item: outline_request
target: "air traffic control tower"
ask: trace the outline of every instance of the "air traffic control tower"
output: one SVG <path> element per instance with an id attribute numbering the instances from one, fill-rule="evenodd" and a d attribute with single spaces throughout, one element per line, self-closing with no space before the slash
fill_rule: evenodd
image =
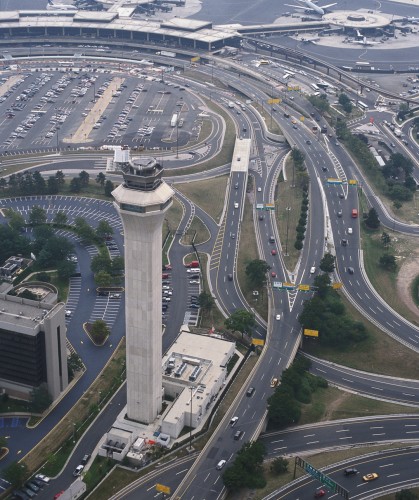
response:
<path id="1" fill-rule="evenodd" d="M 162 295 L 161 282 L 162 260 L 162 226 L 165 213 L 171 207 L 174 191 L 162 180 L 163 168 L 153 157 L 142 157 L 131 161 L 123 167 L 123 183 L 112 192 L 114 203 L 122 219 L 124 229 L 125 249 L 126 337 L 127 399 L 127 418 L 146 424 L 155 420 L 162 407 Z"/>

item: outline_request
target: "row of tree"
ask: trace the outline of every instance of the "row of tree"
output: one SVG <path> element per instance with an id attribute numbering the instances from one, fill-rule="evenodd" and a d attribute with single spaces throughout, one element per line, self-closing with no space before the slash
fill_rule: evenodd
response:
<path id="1" fill-rule="evenodd" d="M 308 191 L 308 186 L 303 190 L 302 195 L 303 195 L 300 212 L 300 217 L 298 223 L 296 227 L 296 240 L 294 246 L 297 250 L 301 250 L 303 247 L 303 242 L 305 238 L 305 235 L 308 217 L 309 202 Z"/>
<path id="2" fill-rule="evenodd" d="M 313 375 L 308 371 L 310 367 L 310 362 L 307 358 L 301 357 L 297 357 L 289 368 L 283 371 L 281 378 L 281 383 L 275 390 L 274 394 L 268 398 L 268 413 L 269 423 L 273 428 L 280 429 L 284 428 L 299 421 L 301 414 L 301 405 L 311 403 L 312 395 L 318 388 L 325 388 L 329 385 L 325 379 Z"/>
<path id="3" fill-rule="evenodd" d="M 45 179 L 39 171 L 27 171 L 9 175 L 8 180 L 4 177 L 0 178 L 0 188 L 3 193 L 9 196 L 17 196 L 46 195 L 44 194 L 53 195 L 64 191 L 66 186 L 65 176 L 63 172 L 59 171 Z M 89 186 L 90 176 L 87 171 L 81 171 L 78 176 L 74 177 L 69 181 L 68 188 L 70 192 L 75 194 L 80 192 Z M 105 173 L 100 172 L 95 179 L 96 183 L 103 187 L 103 191 L 105 195 L 110 197 L 114 187 L 112 181 L 106 179 Z"/>

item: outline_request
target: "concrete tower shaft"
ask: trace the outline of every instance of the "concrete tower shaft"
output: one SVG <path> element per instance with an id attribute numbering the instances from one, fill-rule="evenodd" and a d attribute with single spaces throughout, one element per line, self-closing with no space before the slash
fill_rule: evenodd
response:
<path id="1" fill-rule="evenodd" d="M 150 169 L 145 171 L 140 167 L 135 167 L 128 172 L 124 172 L 124 183 L 116 188 L 113 192 L 116 207 L 121 216 L 124 228 L 125 258 L 126 329 L 127 391 L 127 415 L 129 419 L 148 424 L 154 421 L 161 409 L 162 403 L 162 295 L 161 281 L 162 259 L 162 226 L 165 213 L 172 204 L 173 190 L 160 179 L 162 168 L 155 170 L 155 175 L 150 175 Z"/>

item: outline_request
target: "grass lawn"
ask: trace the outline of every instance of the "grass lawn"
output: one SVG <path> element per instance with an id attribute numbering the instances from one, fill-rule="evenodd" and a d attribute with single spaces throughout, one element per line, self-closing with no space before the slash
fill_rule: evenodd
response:
<path id="1" fill-rule="evenodd" d="M 183 194 L 202 209 L 218 223 L 222 214 L 225 201 L 227 184 L 229 177 L 230 176 L 225 175 L 214 178 L 203 181 L 199 181 L 187 183 L 182 183 L 176 184 L 176 188 Z"/>
<path id="2" fill-rule="evenodd" d="M 200 218 L 195 216 L 192 221 L 190 226 L 186 234 L 182 238 L 182 243 L 186 245 L 191 245 L 194 240 L 194 244 L 199 244 L 205 242 L 210 238 L 210 234 L 207 228 L 201 220 Z"/>
<path id="3" fill-rule="evenodd" d="M 404 413 L 419 413 L 419 409 L 417 408 L 394 404 L 363 397 L 346 392 L 334 387 L 328 387 L 330 388 L 317 390 L 312 396 L 312 402 L 306 405 L 302 405 L 302 413 L 298 425 L 302 425 L 321 421 L 334 420 L 377 415 Z"/>
<path id="4" fill-rule="evenodd" d="M 255 259 L 259 259 L 254 225 L 253 220 L 252 205 L 246 195 L 244 206 L 243 219 L 241 224 L 239 250 L 237 265 L 237 275 L 241 290 L 245 298 L 251 307 L 254 307 L 261 317 L 267 320 L 268 314 L 268 299 L 265 286 L 261 288 L 257 297 L 253 296 L 253 288 L 248 283 L 247 277 L 245 272 L 246 266 L 249 262 Z"/>
<path id="5" fill-rule="evenodd" d="M 368 277 L 375 289 L 389 305 L 405 318 L 414 324 L 419 325 L 417 318 L 411 310 L 405 306 L 403 302 L 395 291 L 396 290 L 397 270 L 392 272 L 382 269 L 379 265 L 379 258 L 387 252 L 381 241 L 382 228 L 376 231 L 367 230 L 361 223 L 362 244 L 362 248 L 364 252 L 364 264 Z M 388 250 L 395 255 L 399 265 L 417 249 L 417 242 L 415 238 L 387 231 L 393 240 Z"/>
<path id="6" fill-rule="evenodd" d="M 200 316 L 199 327 L 206 328 L 210 329 L 214 326 L 216 330 L 224 330 L 224 317 L 216 306 L 215 304 L 211 311 L 200 310 Z M 208 284 L 206 271 L 205 273 L 201 273 L 203 285 L 203 291 L 210 293 L 210 290 Z M 200 253 L 200 257 L 202 268 L 206 270 L 208 263 L 208 259 L 206 254 Z M 193 254 L 189 255 L 187 260 L 193 260 L 196 256 Z"/>
<path id="7" fill-rule="evenodd" d="M 300 253 L 294 246 L 297 234 L 296 229 L 301 213 L 302 191 L 297 182 L 292 188 L 293 172 L 293 162 L 289 157 L 286 163 L 287 181 L 284 181 L 282 173 L 279 177 L 277 187 L 275 194 L 276 216 L 277 225 L 282 248 L 284 261 L 288 270 L 292 271 L 296 266 Z"/>
<path id="8" fill-rule="evenodd" d="M 182 218 L 183 214 L 183 209 L 181 203 L 174 197 L 173 203 L 169 210 L 166 212 L 164 221 L 163 226 L 163 236 L 165 236 L 169 230 L 172 233 L 176 231 Z"/>
<path id="9" fill-rule="evenodd" d="M 222 108 L 212 101 L 205 100 L 205 105 L 224 120 L 225 126 L 224 137 L 220 151 L 213 158 L 198 164 L 194 167 L 191 167 L 179 169 L 173 169 L 169 171 L 171 176 L 187 175 L 189 174 L 201 172 L 212 169 L 212 168 L 230 163 L 232 159 L 236 137 L 236 130 L 233 122 L 227 112 Z"/>
<path id="10" fill-rule="evenodd" d="M 137 472 L 127 470 L 120 467 L 116 467 L 111 473 L 103 482 L 94 493 L 92 493 L 89 497 L 90 500 L 102 500 L 111 496 L 123 488 L 143 475 L 149 472 L 149 468 L 139 473 Z"/>
<path id="11" fill-rule="evenodd" d="M 419 366 L 417 354 L 412 351 L 383 332 L 374 325 L 369 322 L 342 296 L 343 301 L 347 312 L 352 319 L 364 323 L 369 333 L 369 338 L 365 341 L 358 344 L 345 351 L 337 351 L 323 346 L 319 343 L 306 340 L 303 346 L 304 351 L 320 358 L 328 360 L 352 368 L 374 373 L 379 373 L 384 375 L 415 379 L 419 379 Z"/>

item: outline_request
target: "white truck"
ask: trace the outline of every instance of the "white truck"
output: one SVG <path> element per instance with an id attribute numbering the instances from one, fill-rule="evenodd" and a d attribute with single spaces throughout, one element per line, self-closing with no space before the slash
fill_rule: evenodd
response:
<path id="1" fill-rule="evenodd" d="M 233 101 L 229 101 L 228 103 L 228 107 L 230 108 L 234 108 L 234 102 Z"/>
<path id="2" fill-rule="evenodd" d="M 161 50 L 163 51 L 160 51 L 156 52 L 156 55 L 160 55 L 162 56 L 175 58 L 176 57 L 176 53 L 169 51 Z"/>
<path id="3" fill-rule="evenodd" d="M 176 127 L 178 120 L 178 116 L 177 114 L 173 114 L 171 121 L 171 127 Z"/>
<path id="4" fill-rule="evenodd" d="M 400 129 L 396 128 L 394 130 L 394 135 L 397 137 L 401 137 L 402 133 Z"/>

